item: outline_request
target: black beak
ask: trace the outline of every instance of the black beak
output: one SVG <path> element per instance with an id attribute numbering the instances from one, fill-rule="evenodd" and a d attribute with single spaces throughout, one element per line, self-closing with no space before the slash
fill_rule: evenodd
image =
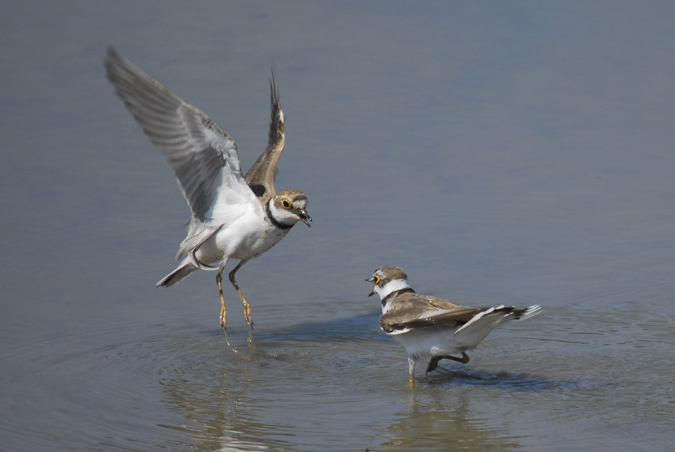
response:
<path id="1" fill-rule="evenodd" d="M 373 286 L 373 288 L 369 294 L 368 293 L 368 297 L 369 297 L 375 294 L 375 286 Z M 367 282 L 374 282 L 374 278 L 370 277 L 372 278 L 369 279 L 364 280 Z"/>
<path id="2" fill-rule="evenodd" d="M 308 213 L 304 209 L 300 212 L 299 216 L 301 220 L 304 223 L 309 227 L 311 227 L 312 226 L 308 223 L 312 221 L 312 219 Z"/>

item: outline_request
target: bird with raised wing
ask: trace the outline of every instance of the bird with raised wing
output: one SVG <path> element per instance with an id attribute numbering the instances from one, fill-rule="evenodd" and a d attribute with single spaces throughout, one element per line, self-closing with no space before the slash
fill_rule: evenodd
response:
<path id="1" fill-rule="evenodd" d="M 222 274 L 229 259 L 239 259 L 238 263 L 229 274 L 229 279 L 241 298 L 247 324 L 252 328 L 250 305 L 235 280 L 235 273 L 249 260 L 262 254 L 281 240 L 299 220 L 309 226 L 311 218 L 307 212 L 307 197 L 300 191 L 288 189 L 276 193 L 274 185 L 276 165 L 285 145 L 284 115 L 280 104 L 278 86 L 274 68 L 271 79 L 271 117 L 267 148 L 244 177 L 242 173 L 237 147 L 233 139 L 200 110 L 186 102 L 110 47 L 104 61 L 107 77 L 114 87 L 116 93 L 153 144 L 165 157 L 191 210 L 191 216 L 187 223 L 187 236 L 180 245 L 176 259 L 182 259 L 176 269 L 157 283 L 157 287 L 168 287 L 174 285 L 196 270 L 217 270 L 217 283 L 221 303 L 220 326 L 226 328 L 226 307 L 222 287 Z"/>

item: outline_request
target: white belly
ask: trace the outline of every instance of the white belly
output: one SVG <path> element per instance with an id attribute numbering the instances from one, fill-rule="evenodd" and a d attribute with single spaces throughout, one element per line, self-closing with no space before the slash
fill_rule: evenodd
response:
<path id="1" fill-rule="evenodd" d="M 280 241 L 291 229 L 280 229 L 268 223 L 266 228 L 247 235 L 239 242 L 231 257 L 238 259 L 250 259 L 263 253 Z M 229 237 L 225 237 L 221 240 L 228 243 Z M 218 236 L 217 240 L 218 242 L 222 239 Z"/>
<path id="2" fill-rule="evenodd" d="M 258 215 L 248 215 L 241 218 L 218 231 L 201 245 L 197 253 L 197 258 L 202 262 L 210 264 L 230 258 L 241 259 L 250 259 L 263 253 L 276 244 L 288 233 L 290 229 L 279 229 Z"/>
<path id="3" fill-rule="evenodd" d="M 452 329 L 448 328 L 440 328 L 431 326 L 412 330 L 406 333 L 393 336 L 396 340 L 404 346 L 408 355 L 420 358 L 428 358 L 434 356 L 450 355 L 462 352 L 474 347 L 464 347 L 457 343 Z"/>

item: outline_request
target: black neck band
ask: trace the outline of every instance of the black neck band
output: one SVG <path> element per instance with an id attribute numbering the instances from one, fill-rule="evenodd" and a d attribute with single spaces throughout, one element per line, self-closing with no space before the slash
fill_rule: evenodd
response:
<path id="1" fill-rule="evenodd" d="M 271 199 L 266 203 L 266 212 L 267 216 L 272 224 L 276 227 L 280 229 L 286 230 L 292 228 L 293 224 L 289 225 L 285 225 L 281 223 L 273 217 L 271 210 L 269 206 L 272 201 L 273 203 L 273 198 L 269 198 Z"/>
<path id="2" fill-rule="evenodd" d="M 382 300 L 382 306 L 385 306 L 386 304 L 392 296 L 401 294 L 410 293 L 415 293 L 415 292 L 412 288 L 408 287 L 403 289 L 397 290 L 390 293 L 385 297 Z"/>

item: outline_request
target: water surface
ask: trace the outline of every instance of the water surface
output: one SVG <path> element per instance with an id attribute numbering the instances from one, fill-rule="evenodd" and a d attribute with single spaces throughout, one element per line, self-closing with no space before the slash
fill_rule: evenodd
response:
<path id="1" fill-rule="evenodd" d="M 675 154 L 672 147 L 675 113 L 673 5 L 449 3 L 437 6 L 398 2 L 297 3 L 205 2 L 197 5 L 161 2 L 70 3 L 26 2 L 5 5 L 0 28 L 0 191 L 1 307 L 0 434 L 2 450 L 202 450 L 359 451 L 464 450 L 471 451 L 670 450 L 673 444 L 675 333 Z M 268 80 L 272 63 L 276 65 L 287 124 L 287 147 L 279 163 L 278 188 L 296 188 L 308 193 L 312 227 L 297 226 L 280 244 L 238 272 L 238 281 L 252 303 L 255 329 L 251 343 L 236 292 L 228 286 L 228 335 L 218 329 L 219 302 L 213 273 L 195 274 L 171 289 L 156 290 L 153 284 L 171 270 L 188 211 L 169 169 L 116 98 L 103 75 L 102 59 L 109 43 L 211 117 L 237 141 L 244 169 L 264 150 L 268 117 Z M 418 292 L 448 297 L 466 305 L 542 304 L 544 313 L 526 322 L 510 324 L 491 334 L 464 365 L 445 362 L 409 391 L 404 350 L 378 329 L 379 303 L 363 280 L 381 265 L 401 265 Z"/>

